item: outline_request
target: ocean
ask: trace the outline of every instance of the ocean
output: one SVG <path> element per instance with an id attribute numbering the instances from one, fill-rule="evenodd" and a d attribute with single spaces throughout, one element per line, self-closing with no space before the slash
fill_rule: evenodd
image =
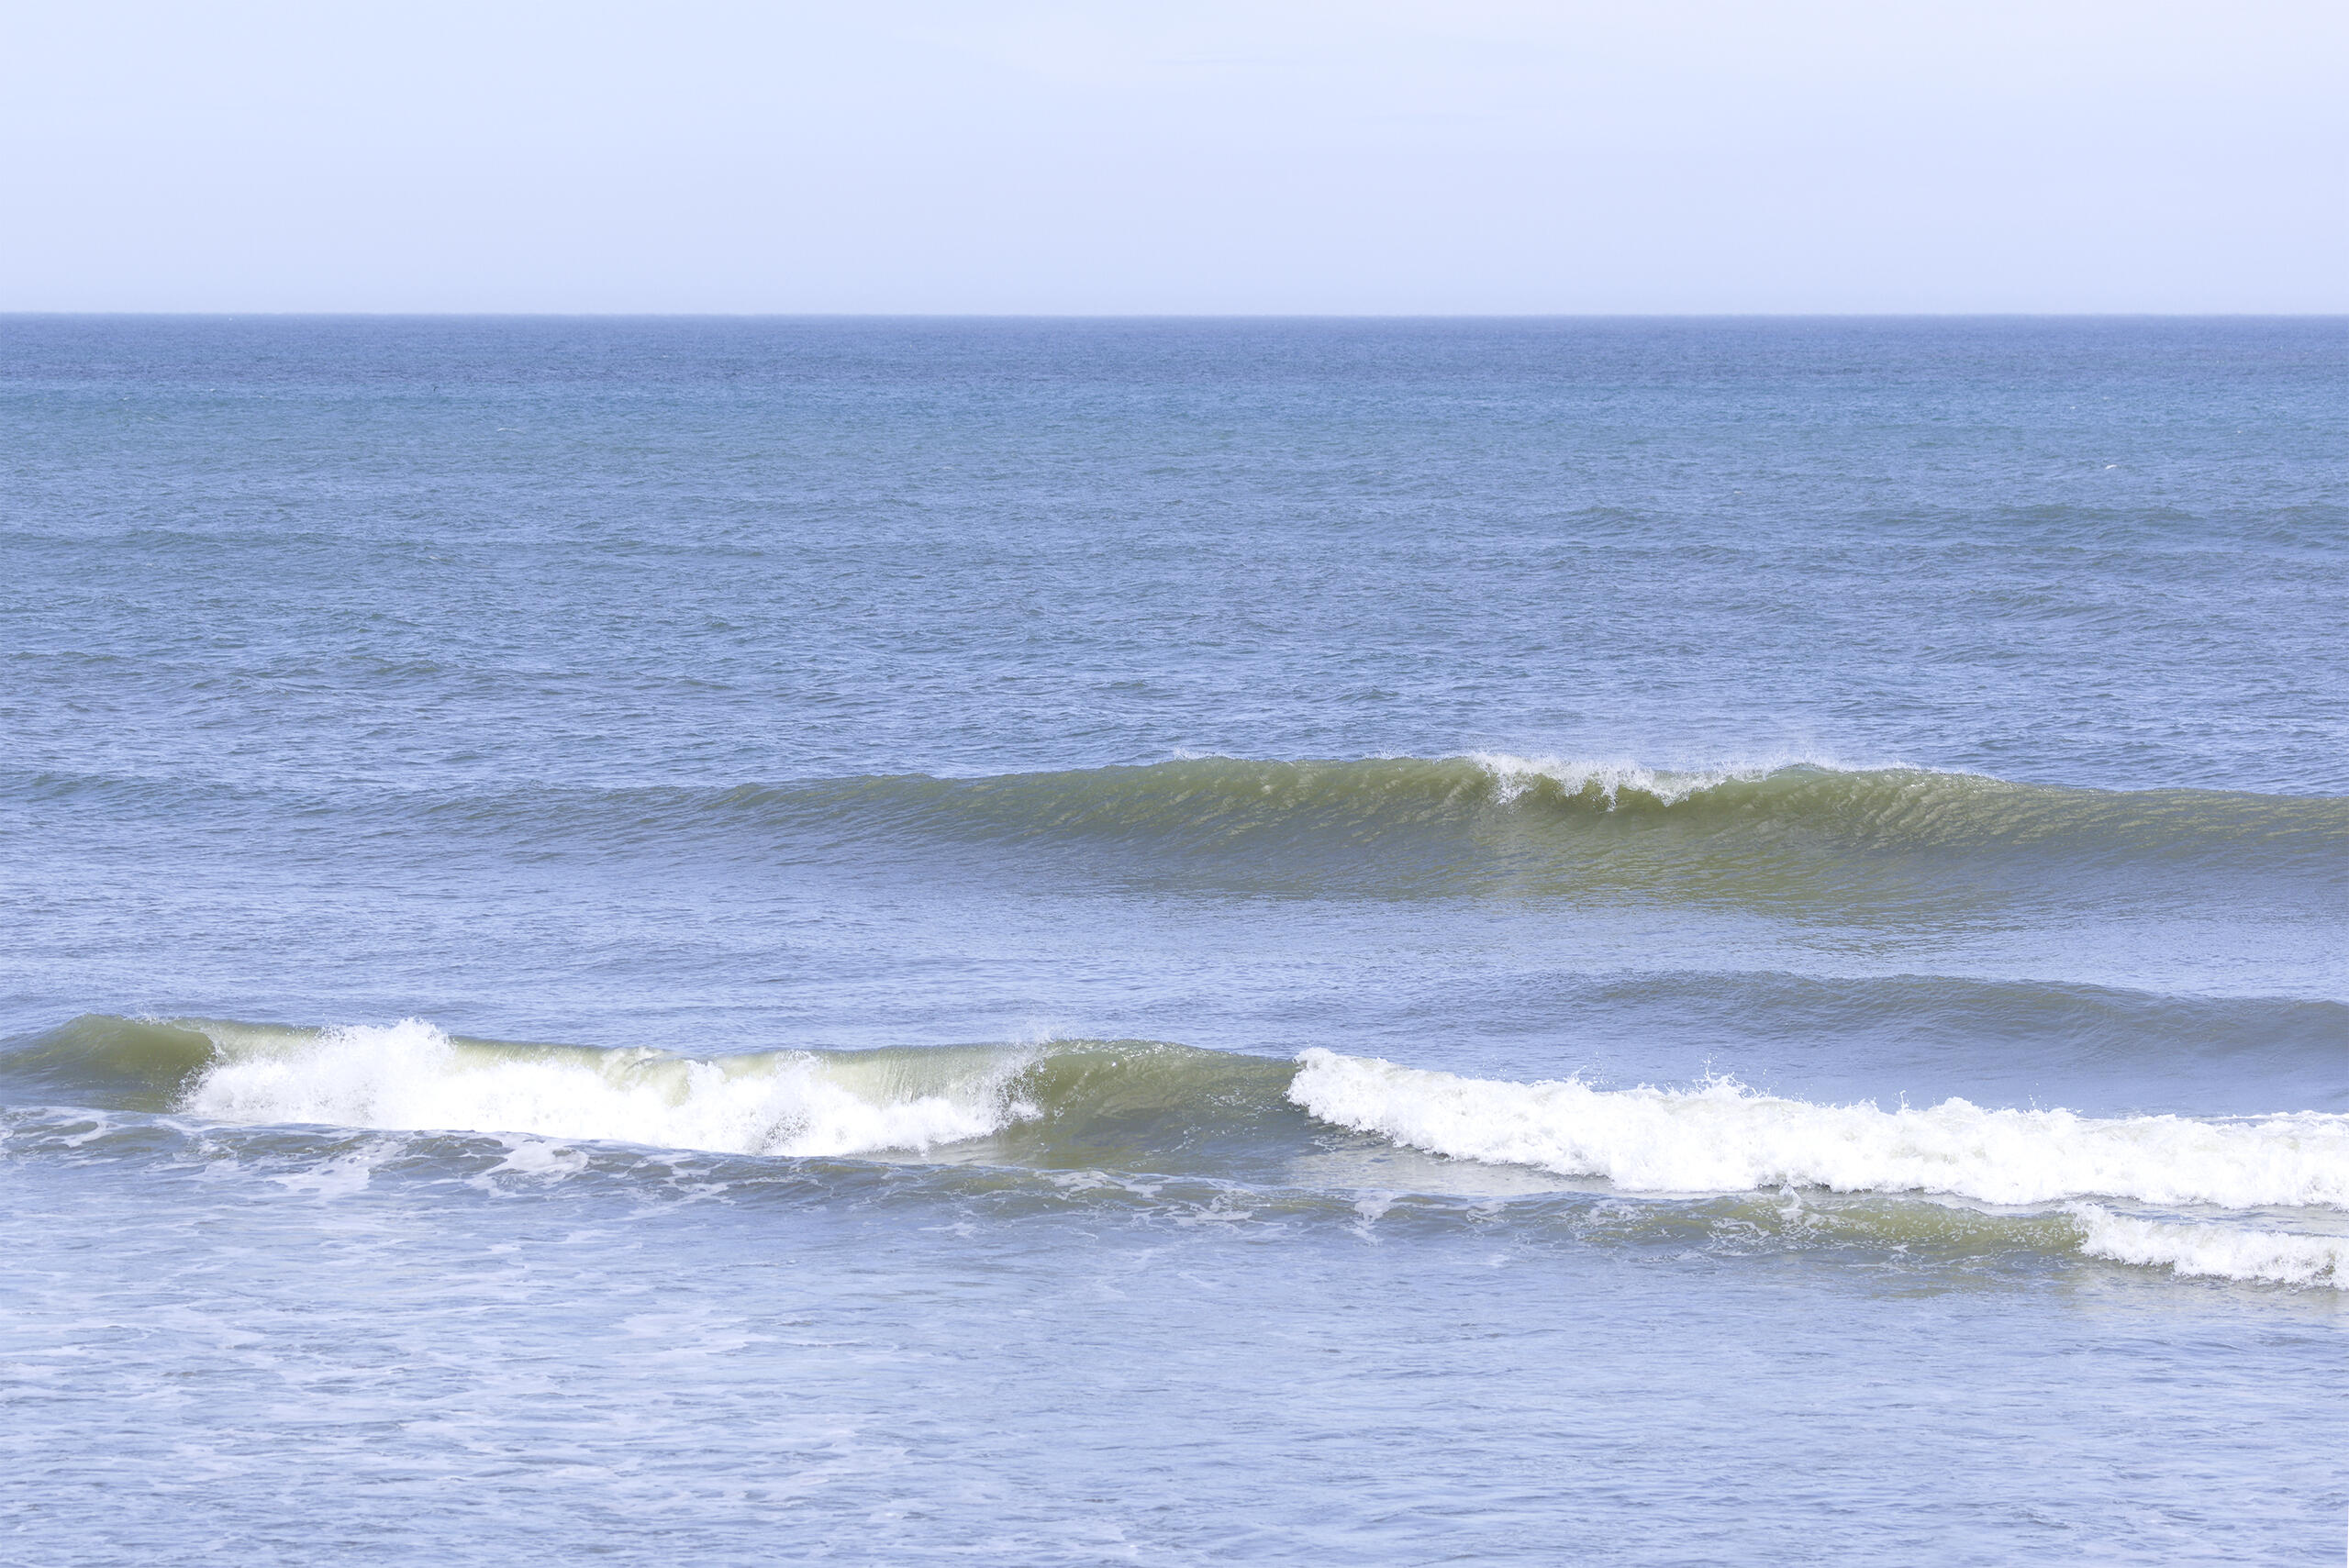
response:
<path id="1" fill-rule="evenodd" d="M 0 1562 L 94 1563 L 2340 1562 L 2349 1487 L 2349 320 L 1190 321 L 8 317 L 0 336 Z"/>

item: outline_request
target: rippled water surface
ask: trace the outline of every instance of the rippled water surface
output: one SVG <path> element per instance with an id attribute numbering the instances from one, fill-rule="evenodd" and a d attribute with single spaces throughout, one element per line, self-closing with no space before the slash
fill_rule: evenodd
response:
<path id="1" fill-rule="evenodd" d="M 0 320 L 0 1560 L 479 1562 L 2338 1562 L 2349 1477 L 2349 327 L 2338 322 L 985 323 L 22 319 Z"/>

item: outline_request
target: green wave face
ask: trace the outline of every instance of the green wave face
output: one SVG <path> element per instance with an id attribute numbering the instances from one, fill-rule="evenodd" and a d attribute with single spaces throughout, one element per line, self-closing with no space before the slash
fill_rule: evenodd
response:
<path id="1" fill-rule="evenodd" d="M 2096 792 L 1905 768 L 1846 771 L 1809 764 L 1673 773 L 1634 766 L 1481 756 L 1321 762 L 1210 760 L 963 780 L 894 777 L 752 788 L 651 807 L 652 813 L 848 852 L 1006 856 L 1142 888 L 1197 885 L 1262 893 L 1399 898 L 1436 896 L 1608 897 L 1818 910 L 1840 918 L 1960 917 L 2022 893 L 2066 897 L 2066 881 L 2087 873 L 2176 902 L 2186 884 L 2200 897 L 2263 899 L 2282 880 L 2338 900 L 2349 883 L 2349 801 L 2197 791 Z"/>
<path id="2" fill-rule="evenodd" d="M 508 851 L 650 849 L 831 865 L 859 875 L 890 866 L 950 869 L 974 879 L 1083 878 L 1143 893 L 1197 890 L 1392 899 L 1482 897 L 1691 903 L 1862 921 L 1970 919 L 2021 899 L 2075 904 L 2091 876 L 2100 896 L 2159 908 L 2349 906 L 2349 799 L 2201 790 L 2095 791 L 1898 766 L 1850 769 L 1804 762 L 1673 771 L 1631 763 L 1479 755 L 1320 762 L 1211 759 L 959 779 L 902 774 L 701 789 L 384 791 L 336 801 L 333 809 L 393 831 L 477 835 Z M 136 781 L 61 779 L 41 787 L 84 793 L 108 811 L 150 808 Z M 258 804 L 233 790 L 209 806 L 234 814 Z M 271 810 L 303 805 L 270 796 Z"/>
<path id="3" fill-rule="evenodd" d="M 727 802 L 898 826 L 918 821 L 991 835 L 1167 839 L 1201 847 L 1243 842 L 1256 836 L 1381 836 L 1431 827 L 1501 826 L 1589 831 L 1681 826 L 1723 832 L 1799 828 L 1855 845 L 1920 848 L 2060 841 L 2116 847 L 2349 843 L 2349 800 L 2188 790 L 2107 792 L 2018 784 L 1980 775 L 1898 767 L 1851 770 L 1805 763 L 1673 772 L 1625 762 L 1592 762 L 1483 754 L 1442 759 L 1278 762 L 1214 759 L 961 780 L 891 777 L 735 790 Z"/>
<path id="4" fill-rule="evenodd" d="M 0 1054 L 0 1084 L 17 1103 L 46 1098 L 68 1104 L 150 1112 L 173 1109 L 189 1084 L 218 1058 L 215 1040 L 201 1028 L 176 1023 L 136 1020 L 100 1015 L 85 1015 Z"/>

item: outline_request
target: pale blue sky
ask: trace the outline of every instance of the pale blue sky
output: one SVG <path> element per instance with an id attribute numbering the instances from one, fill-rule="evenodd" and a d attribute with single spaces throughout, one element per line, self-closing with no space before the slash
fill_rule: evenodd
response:
<path id="1" fill-rule="evenodd" d="M 666 4 L 12 2 L 0 19 L 0 309 L 908 312 L 2349 311 L 2349 4 L 2046 0 L 2034 4 L 1428 4 L 943 5 L 892 0 L 814 7 L 680 0 Z"/>

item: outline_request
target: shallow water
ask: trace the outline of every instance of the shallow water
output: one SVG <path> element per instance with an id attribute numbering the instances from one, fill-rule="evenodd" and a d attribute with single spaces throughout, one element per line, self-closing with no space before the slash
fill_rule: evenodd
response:
<path id="1" fill-rule="evenodd" d="M 2336 322 L 891 323 L 0 320 L 0 1448 L 15 1483 L 0 1557 L 506 1562 L 518 1553 L 711 1562 L 2332 1561 L 2342 1543 L 2349 1256 L 2349 328 Z"/>

